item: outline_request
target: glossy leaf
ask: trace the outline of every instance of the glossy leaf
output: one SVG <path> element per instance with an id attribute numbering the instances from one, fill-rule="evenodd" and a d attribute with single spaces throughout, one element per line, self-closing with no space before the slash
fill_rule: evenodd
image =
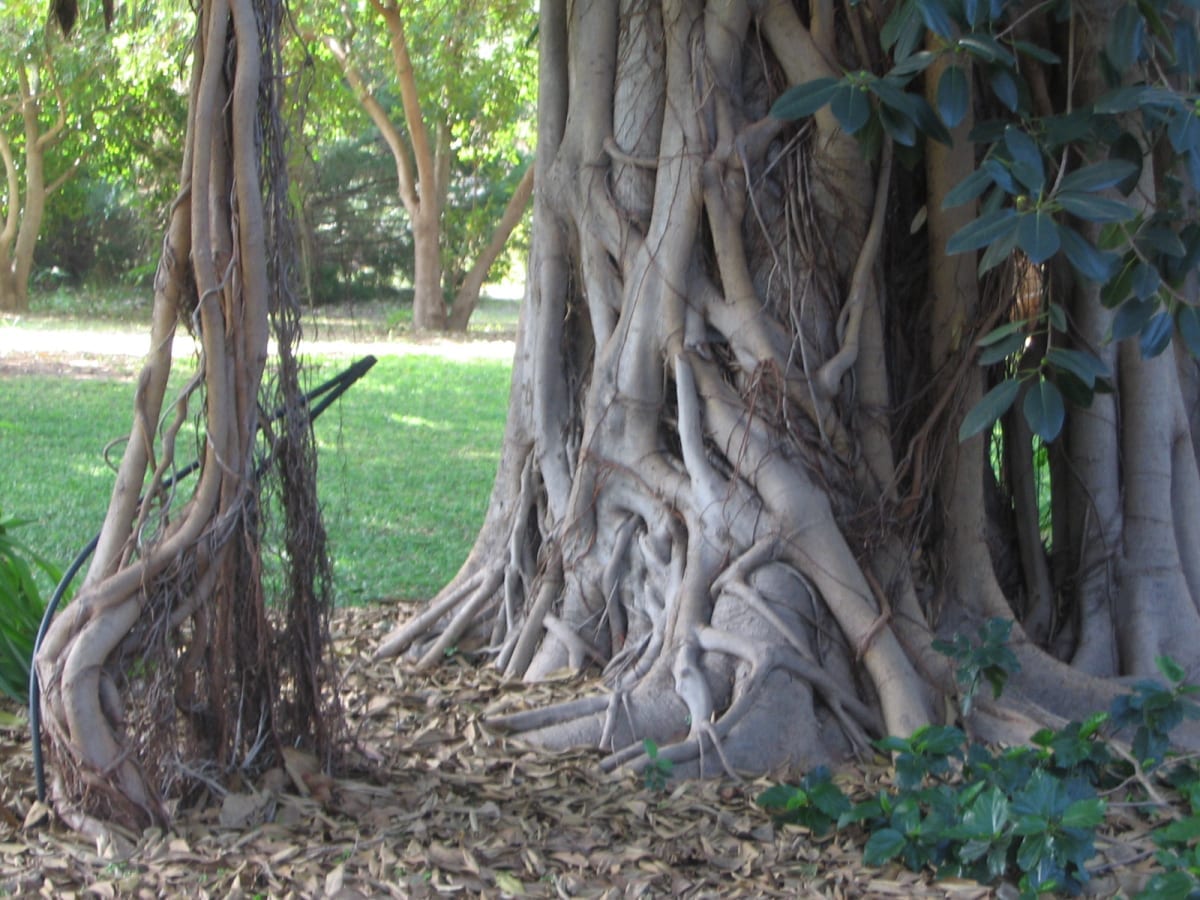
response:
<path id="1" fill-rule="evenodd" d="M 1020 94 L 1017 82 L 1013 75 L 1005 68 L 994 68 L 990 74 L 988 82 L 994 94 L 1006 108 L 1013 112 L 1018 111 L 1020 100 Z"/>
<path id="2" fill-rule="evenodd" d="M 1045 180 L 1044 166 L 1041 152 L 1035 141 L 1021 129 L 1011 126 L 1005 130 L 1004 142 L 1013 162 L 1013 174 L 1032 194 L 1036 195 L 1041 193 Z"/>
<path id="3" fill-rule="evenodd" d="M 941 37 L 949 39 L 954 33 L 954 23 L 944 4 L 944 0 L 916 0 L 918 9 L 925 24 L 928 29 Z"/>
<path id="4" fill-rule="evenodd" d="M 1111 341 L 1117 342 L 1140 333 L 1157 308 L 1157 304 L 1150 301 L 1131 299 L 1121 305 L 1114 316 L 1111 328 Z"/>
<path id="5" fill-rule="evenodd" d="M 958 433 L 958 442 L 964 442 L 989 427 L 1011 407 L 1019 391 L 1020 382 L 1010 378 L 995 386 L 968 412 L 960 426 Z"/>
<path id="6" fill-rule="evenodd" d="M 946 252 L 951 255 L 981 248 L 1004 236 L 1015 235 L 1018 217 L 1013 209 L 1008 207 L 986 214 L 959 229 L 950 239 L 947 244 Z"/>
<path id="7" fill-rule="evenodd" d="M 986 63 L 995 64 L 1011 67 L 1016 63 L 1013 57 L 994 37 L 986 33 L 979 32 L 961 37 L 957 46 L 970 55 Z"/>
<path id="8" fill-rule="evenodd" d="M 832 94 L 830 100 L 831 110 L 844 131 L 850 135 L 857 134 L 867 123 L 871 116 L 871 105 L 868 93 L 854 86 L 841 81 Z"/>
<path id="9" fill-rule="evenodd" d="M 1121 71 L 1131 68 L 1141 56 L 1145 37 L 1145 22 L 1139 10 L 1134 5 L 1126 4 L 1119 8 L 1110 26 L 1106 54 L 1115 69 Z"/>
<path id="10" fill-rule="evenodd" d="M 942 73 L 939 79 L 937 89 L 937 110 L 942 120 L 948 128 L 954 128 L 962 121 L 966 114 L 970 100 L 967 77 L 962 68 L 956 65 L 950 65 Z"/>
<path id="11" fill-rule="evenodd" d="M 907 838 L 898 831 L 892 828 L 880 828 L 872 833 L 864 848 L 863 855 L 863 861 L 865 865 L 873 867 L 881 866 L 898 856 L 907 844 Z"/>
<path id="12" fill-rule="evenodd" d="M 1060 241 L 1058 228 L 1051 215 L 1042 209 L 1020 215 L 1016 233 L 1017 244 L 1035 265 L 1040 265 L 1059 251 Z"/>
<path id="13" fill-rule="evenodd" d="M 1059 235 L 1064 253 L 1072 266 L 1081 276 L 1098 283 L 1104 283 L 1109 280 L 1119 264 L 1119 258 L 1113 253 L 1096 248 L 1074 229 L 1066 226 L 1059 226 Z"/>
<path id="14" fill-rule="evenodd" d="M 949 209 L 975 199 L 984 193 L 994 183 L 988 168 L 982 167 L 975 170 L 947 193 L 943 199 L 942 208 Z"/>
<path id="15" fill-rule="evenodd" d="M 1134 210 L 1123 202 L 1094 194 L 1069 191 L 1059 191 L 1053 197 L 1067 212 L 1089 222 L 1102 223 L 1127 221 L 1134 216 Z"/>
<path id="16" fill-rule="evenodd" d="M 771 109 L 771 115 L 779 119 L 792 120 L 804 118 L 811 115 L 829 103 L 834 94 L 843 83 L 840 79 L 828 78 L 821 78 L 791 87 L 778 98 Z"/>
<path id="17" fill-rule="evenodd" d="M 1101 191 L 1119 184 L 1132 174 L 1136 174 L 1139 167 L 1128 161 L 1121 159 L 1110 159 L 1105 161 L 1089 165 L 1071 172 L 1063 177 L 1059 186 L 1061 191 L 1095 192 Z"/>
<path id="18" fill-rule="evenodd" d="M 1133 270 L 1132 286 L 1133 294 L 1139 300 L 1147 300 L 1156 294 L 1161 284 L 1161 277 L 1156 267 L 1148 262 L 1140 262 Z"/>
<path id="19" fill-rule="evenodd" d="M 1065 405 L 1060 391 L 1052 381 L 1041 380 L 1031 385 L 1024 398 L 1022 411 L 1030 429 L 1047 443 L 1051 442 L 1060 434 L 1065 418 Z"/>
<path id="20" fill-rule="evenodd" d="M 1056 368 L 1062 369 L 1070 372 L 1079 378 L 1089 389 L 1093 387 L 1098 378 L 1109 375 L 1107 367 L 1102 361 L 1089 352 L 1066 348 L 1053 347 L 1047 352 L 1046 357 L 1047 362 Z"/>
<path id="21" fill-rule="evenodd" d="M 1134 168 L 1127 177 L 1115 185 L 1116 189 L 1123 195 L 1128 196 L 1136 186 L 1141 174 L 1144 161 L 1144 154 L 1141 144 L 1135 136 L 1128 132 L 1122 132 L 1111 144 L 1109 150 L 1110 160 L 1120 160 L 1128 163 Z"/>
<path id="22" fill-rule="evenodd" d="M 1144 358 L 1154 358 L 1163 352 L 1169 344 L 1173 334 L 1174 326 L 1171 314 L 1165 310 L 1157 313 L 1143 326 L 1139 338 L 1139 347 Z"/>
<path id="23" fill-rule="evenodd" d="M 979 357 L 978 362 L 979 366 L 986 366 L 994 364 L 1003 360 L 1022 349 L 1027 341 L 1023 333 L 1015 333 L 1000 341 L 985 348 Z"/>

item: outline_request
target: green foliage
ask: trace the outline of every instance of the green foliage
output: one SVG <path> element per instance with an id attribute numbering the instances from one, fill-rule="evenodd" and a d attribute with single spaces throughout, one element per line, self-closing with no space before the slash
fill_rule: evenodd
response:
<path id="1" fill-rule="evenodd" d="M 1057 730 L 1045 729 L 1035 734 L 1031 745 L 996 750 L 967 740 L 961 729 L 930 725 L 905 738 L 891 736 L 876 742 L 876 748 L 892 756 L 895 771 L 894 786 L 854 803 L 833 783 L 827 770 L 814 770 L 797 786 L 778 784 L 761 793 L 756 801 L 779 822 L 802 825 L 819 834 L 833 827 L 863 831 L 863 861 L 870 867 L 896 861 L 913 870 L 993 884 L 1006 880 L 1026 898 L 1048 893 L 1080 894 L 1090 878 L 1087 865 L 1096 853 L 1096 835 L 1107 814 L 1106 795 L 1119 786 L 1137 809 L 1135 770 L 1111 749 L 1105 729 L 1133 728 L 1136 757 L 1159 762 L 1153 773 L 1162 783 L 1154 798 L 1170 789 L 1178 799 L 1164 821 L 1154 822 L 1152 835 L 1161 869 L 1138 896 L 1144 900 L 1196 897 L 1200 892 L 1200 774 L 1189 758 L 1171 760 L 1167 752 L 1168 731 L 1198 711 L 1186 698 L 1197 689 L 1183 683 L 1184 673 L 1175 662 L 1163 657 L 1158 664 L 1169 686 L 1146 681 L 1113 703 L 1113 708 Z M 1013 662 L 1002 653 L 1009 632 L 998 619 L 983 626 L 975 643 L 959 636 L 944 646 L 976 685 L 992 668 L 1001 688 Z"/>
<path id="2" fill-rule="evenodd" d="M 1012 621 L 995 617 L 982 625 L 974 642 L 961 633 L 955 635 L 952 641 L 938 640 L 933 641 L 933 648 L 956 662 L 956 680 L 960 689 L 959 700 L 963 716 L 969 715 L 972 707 L 974 698 L 982 680 L 986 680 L 991 686 L 995 699 L 1000 696 L 1009 676 L 1017 673 L 1021 666 L 1013 653 L 1006 645 L 1010 635 Z"/>
<path id="3" fill-rule="evenodd" d="M 657 744 L 651 738 L 645 738 L 642 743 L 648 761 L 642 773 L 644 786 L 647 791 L 658 793 L 664 792 L 673 773 L 673 761 L 660 756 Z"/>
<path id="4" fill-rule="evenodd" d="M 1168 686 L 1152 680 L 1143 680 L 1134 685 L 1133 692 L 1121 695 L 1114 701 L 1111 711 L 1112 722 L 1119 729 L 1133 728 L 1132 750 L 1139 762 L 1153 766 L 1164 761 L 1169 744 L 1169 733 L 1186 718 L 1193 719 L 1200 718 L 1200 706 L 1187 698 L 1200 690 L 1196 686 L 1183 683 L 1186 673 L 1177 663 L 1164 655 L 1156 659 L 1159 670 L 1167 680 Z"/>
<path id="5" fill-rule="evenodd" d="M 972 203 L 976 216 L 948 240 L 948 254 L 977 253 L 980 277 L 1019 254 L 1035 266 L 1061 258 L 1077 279 L 1100 284 L 1103 304 L 1115 310 L 1110 340 L 1135 339 L 1146 357 L 1162 354 L 1177 334 L 1186 349 L 1200 359 L 1200 311 L 1191 305 L 1182 286 L 1200 262 L 1200 226 L 1192 220 L 1188 198 L 1200 184 L 1200 103 L 1194 94 L 1200 69 L 1200 45 L 1194 17 L 1184 16 L 1166 0 L 1142 0 L 1121 5 L 1107 27 L 1101 74 L 1112 87 L 1087 104 L 1075 104 L 1058 113 L 1034 106 L 1023 57 L 1056 68 L 1064 62 L 1048 47 L 1024 41 L 1014 19 L 1029 13 L 1021 6 L 977 0 L 904 0 L 895 4 L 879 35 L 891 68 L 881 74 L 858 70 L 792 87 L 777 100 L 771 113 L 783 119 L 805 118 L 827 107 L 842 128 L 872 156 L 885 136 L 906 152 L 899 159 L 912 163 L 928 140 L 946 143 L 971 108 L 1001 110 L 999 117 L 977 123 L 968 138 L 977 146 L 978 167 L 942 198 L 943 209 Z M 958 436 L 963 441 L 985 430 L 1012 408 L 1023 391 L 1020 410 L 1033 432 L 1048 443 L 1061 434 L 1069 404 L 1087 407 L 1107 376 L 1094 357 L 1062 358 L 1073 341 L 1064 318 L 1057 338 L 1033 368 L 1012 370 L 967 413 Z M 980 341 L 982 365 L 994 365 L 1022 355 L 1030 338 L 1050 331 L 1031 326 L 1026 335 L 998 330 Z M 1135 192 L 1149 148 L 1156 148 L 1155 168 L 1160 187 L 1151 210 Z M 918 76 L 943 62 L 930 105 L 917 89 Z M 1055 14 L 1061 20 L 1084 13 L 1062 4 Z"/>
<path id="6" fill-rule="evenodd" d="M 30 669 L 35 639 L 45 607 L 35 574 L 38 569 L 55 583 L 60 577 L 58 570 L 31 550 L 14 536 L 13 532 L 28 522 L 0 514 L 0 694 L 22 703 L 27 701 Z"/>

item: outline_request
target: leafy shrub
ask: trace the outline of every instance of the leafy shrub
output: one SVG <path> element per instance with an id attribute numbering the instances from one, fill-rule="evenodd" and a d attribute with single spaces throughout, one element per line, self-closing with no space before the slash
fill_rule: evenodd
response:
<path id="1" fill-rule="evenodd" d="M 30 667 L 35 639 L 45 607 L 36 581 L 35 572 L 39 569 L 55 582 L 61 577 L 56 568 L 33 552 L 14 537 L 11 531 L 25 524 L 25 520 L 0 517 L 0 693 L 22 703 L 27 702 Z"/>

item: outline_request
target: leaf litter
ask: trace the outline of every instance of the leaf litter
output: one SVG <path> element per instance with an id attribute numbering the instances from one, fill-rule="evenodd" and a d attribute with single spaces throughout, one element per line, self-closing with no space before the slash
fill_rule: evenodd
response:
<path id="1" fill-rule="evenodd" d="M 771 781 L 669 781 L 666 792 L 650 792 L 636 774 L 604 775 L 593 752 L 547 754 L 486 730 L 481 720 L 499 708 L 538 706 L 596 689 L 583 680 L 559 680 L 537 685 L 507 683 L 493 670 L 453 658 L 430 673 L 417 675 L 403 661 L 370 659 L 378 640 L 394 624 L 395 607 L 377 605 L 339 610 L 334 621 L 335 648 L 343 668 L 343 695 L 359 764 L 348 777 L 328 778 L 307 753 L 288 751 L 282 767 L 268 772 L 257 782 L 180 813 L 172 831 L 150 829 L 139 835 L 117 831 L 95 840 L 67 830 L 36 797 L 27 720 L 11 703 L 0 704 L 0 896 L 95 897 L 326 897 L 347 900 L 363 897 L 886 897 L 1003 898 L 1007 894 L 964 881 L 941 881 L 896 866 L 874 870 L 862 866 L 861 836 L 842 833 L 818 836 L 796 825 L 776 826 L 753 800 Z M 1144 876 L 1144 858 L 1145 836 L 1135 829 L 1108 842 L 1120 855 L 1105 870 Z M 838 776 L 844 791 L 864 797 L 878 790 L 890 771 L 883 762 L 854 768 Z M 1110 875 L 1093 886 L 1129 889 Z"/>

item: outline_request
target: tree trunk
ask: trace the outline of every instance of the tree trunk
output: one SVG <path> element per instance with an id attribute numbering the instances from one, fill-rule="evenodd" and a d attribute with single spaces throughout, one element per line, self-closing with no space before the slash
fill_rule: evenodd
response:
<path id="1" fill-rule="evenodd" d="M 534 187 L 534 166 L 531 165 L 521 178 L 487 244 L 478 257 L 457 291 L 451 309 L 448 327 L 451 331 L 466 331 L 470 318 L 478 303 L 480 292 L 492 265 L 503 250 L 510 236 L 521 220 L 532 196 Z"/>
<path id="2" fill-rule="evenodd" d="M 905 734 L 940 717 L 955 689 L 952 671 L 930 643 L 994 616 L 1030 615 L 1013 642 L 1022 667 L 1001 705 L 981 696 L 971 723 L 983 737 L 1019 738 L 1038 724 L 1105 708 L 1118 685 L 1094 676 L 1143 673 L 1156 653 L 1169 652 L 1187 667 L 1200 665 L 1197 605 L 1197 480 L 1193 406 L 1185 406 L 1174 354 L 1143 361 L 1134 346 L 1112 356 L 1120 415 L 1099 401 L 1099 422 L 1081 425 L 1089 411 L 1072 412 L 1063 475 L 1053 486 L 1062 534 L 1105 534 L 1104 566 L 1080 574 L 1091 587 L 1043 597 L 1052 571 L 1037 520 L 1000 506 L 1031 487 L 1027 477 L 994 470 L 984 435 L 958 443 L 959 422 L 989 386 L 975 360 L 977 338 L 1019 312 L 1017 276 L 1031 268 L 1018 258 L 981 281 L 973 255 L 946 257 L 947 239 L 977 215 L 972 205 L 945 210 L 942 198 L 977 166 L 968 115 L 947 149 L 925 140 L 925 172 L 897 163 L 887 131 L 867 155 L 826 105 L 799 129 L 769 116 L 772 103 L 788 85 L 886 67 L 873 31 L 888 11 L 825 3 L 604 0 L 583 4 L 542 0 L 537 176 L 532 245 L 502 460 L 483 530 L 460 574 L 422 612 L 384 639 L 379 656 L 408 652 L 429 667 L 450 647 L 479 651 L 510 676 L 537 679 L 566 668 L 597 673 L 604 684 L 593 700 L 515 714 L 493 721 L 550 748 L 590 744 L 610 751 L 606 766 L 644 763 L 643 737 L 686 772 L 767 771 L 839 759 L 885 733 Z M 1100 47 L 1083 40 L 1078 65 L 1097 72 Z M 1093 313 L 1078 312 L 1082 343 L 1104 328 Z M 1008 449 L 1033 470 L 1028 432 Z M 1082 445 L 1084 431 L 1109 429 L 1121 425 L 1099 444 Z M 1045 320 L 1049 295 L 1038 288 L 1028 301 Z M 1070 498 L 1097 496 L 1101 520 Z M 1109 493 L 1121 452 L 1125 490 Z M 1109 623 L 1090 627 L 1102 604 Z M 931 92 L 942 69 L 924 74 Z M 1181 362 L 1192 385 L 1195 363 Z"/>
<path id="3" fill-rule="evenodd" d="M 54 775 L 53 800 L 68 822 L 86 829 L 93 815 L 135 826 L 171 820 L 169 801 L 206 784 L 269 767 L 282 747 L 309 745 L 328 763 L 334 744 L 336 701 L 321 688 L 329 597 L 327 564 L 313 480 L 313 454 L 294 357 L 301 313 L 290 290 L 292 244 L 278 95 L 277 43 L 282 5 L 271 0 L 205 0 L 200 9 L 180 193 L 173 207 L 156 278 L 151 349 L 138 384 L 132 428 L 90 569 L 73 602 L 51 625 L 35 659 Z M 289 585 L 281 617 L 268 613 L 261 574 L 262 470 L 268 461 L 280 476 Z M 193 329 L 201 347 L 200 368 L 172 404 L 166 406 L 173 334 L 180 323 Z M 204 441 L 198 482 L 189 496 L 174 485 L 176 437 L 184 424 L 202 415 Z M 259 396 L 272 330 L 279 347 L 277 396 Z M 262 408 L 287 410 L 279 424 L 259 420 Z"/>
<path id="4" fill-rule="evenodd" d="M 447 310 L 442 288 L 441 239 L 440 207 L 435 198 L 423 196 L 421 203 L 410 215 L 414 251 L 413 308 L 413 330 L 418 331 L 445 331 L 447 327 Z"/>

